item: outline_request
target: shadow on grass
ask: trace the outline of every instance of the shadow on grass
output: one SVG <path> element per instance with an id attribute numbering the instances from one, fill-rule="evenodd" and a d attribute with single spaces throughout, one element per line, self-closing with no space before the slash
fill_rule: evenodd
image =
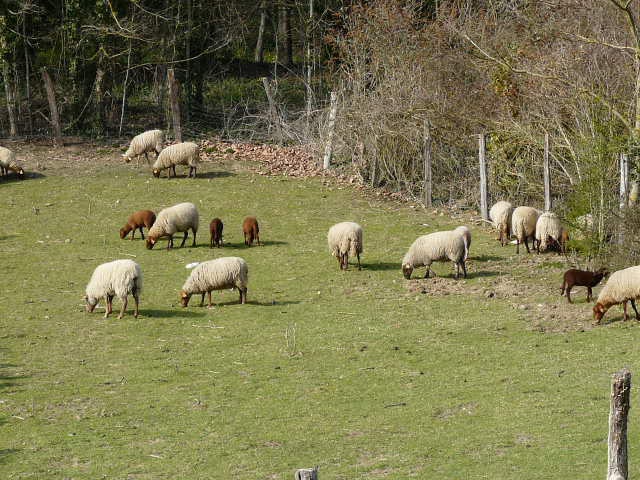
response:
<path id="1" fill-rule="evenodd" d="M 240 242 L 224 242 L 223 250 L 225 247 L 232 248 L 242 249 L 253 248 L 260 248 L 266 246 L 287 245 L 290 243 L 282 241 L 272 240 L 262 241 L 261 239 L 261 245 L 257 245 L 255 242 L 252 246 L 248 246 L 244 244 L 244 241 Z"/>
<path id="2" fill-rule="evenodd" d="M 302 302 L 296 301 L 279 300 L 264 302 L 252 300 L 247 300 L 246 304 L 250 305 L 267 307 L 271 307 L 273 306 L 278 307 L 298 304 Z M 219 306 L 241 306 L 238 300 L 218 301 L 213 297 L 212 299 L 214 307 Z M 197 300 L 195 303 L 190 303 L 190 307 L 192 306 L 197 308 L 207 308 L 207 301 L 205 295 L 205 301 L 204 306 L 200 307 L 200 298 L 199 294 L 190 301 Z"/>
<path id="3" fill-rule="evenodd" d="M 0 177 L 0 184 L 5 183 L 11 183 L 39 179 L 47 177 L 43 174 L 38 172 L 25 172 L 24 178 L 20 178 L 17 174 L 9 174 L 5 176 Z"/>
<path id="4" fill-rule="evenodd" d="M 190 311 L 180 306 L 176 306 L 174 310 L 146 309 L 141 309 L 140 312 L 141 316 L 151 318 L 166 318 L 185 317 L 194 318 L 198 317 L 202 317 L 205 315 L 202 313 L 198 313 Z M 176 297 L 176 302 L 180 301 Z"/>
<path id="5" fill-rule="evenodd" d="M 0 389 L 10 388 L 16 386 L 17 382 L 23 379 L 30 378 L 26 375 L 14 375 L 6 373 L 6 369 L 15 368 L 18 366 L 14 364 L 0 364 Z"/>
<path id="6" fill-rule="evenodd" d="M 6 235 L 0 235 L 0 241 L 7 240 L 11 239 L 16 237 L 16 235 L 10 234 Z"/>
<path id="7" fill-rule="evenodd" d="M 17 449 L 0 449 L 0 464 L 6 462 L 7 458 L 11 455 L 18 453 L 20 451 Z"/>
<path id="8" fill-rule="evenodd" d="M 363 263 L 362 266 L 363 270 L 380 271 L 387 271 L 394 270 L 401 271 L 401 261 L 392 263 L 388 262 L 382 262 L 367 264 Z M 357 269 L 357 264 L 355 268 Z M 350 266 L 351 268 L 351 263 Z"/>
<path id="9" fill-rule="evenodd" d="M 479 262 L 496 261 L 504 260 L 504 258 L 502 257 L 497 256 L 493 255 L 480 255 L 478 256 L 470 256 L 469 259 L 475 261 Z"/>
<path id="10" fill-rule="evenodd" d="M 216 178 L 220 178 L 236 176 L 236 174 L 232 172 L 226 171 L 211 171 L 207 172 L 197 173 L 196 179 L 200 178 L 211 179 Z"/>

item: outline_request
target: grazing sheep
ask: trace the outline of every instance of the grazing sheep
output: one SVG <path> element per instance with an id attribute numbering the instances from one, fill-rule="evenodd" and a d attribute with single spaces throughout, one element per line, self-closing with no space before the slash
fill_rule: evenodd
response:
<path id="1" fill-rule="evenodd" d="M 636 318 L 640 321 L 640 316 L 635 304 L 635 299 L 640 298 L 640 266 L 634 266 L 613 273 L 599 294 L 596 305 L 592 308 L 596 324 L 600 324 L 602 318 L 610 307 L 621 303 L 623 304 L 624 320 L 628 320 L 627 309 L 627 304 L 629 300 L 636 314 Z"/>
<path id="2" fill-rule="evenodd" d="M 17 162 L 15 153 L 11 150 L 4 147 L 0 147 L 0 174 L 4 176 L 8 175 L 8 172 L 11 171 L 15 172 L 20 179 L 24 179 L 24 171 L 21 165 Z"/>
<path id="3" fill-rule="evenodd" d="M 158 129 L 146 131 L 134 137 L 131 141 L 128 149 L 122 156 L 128 164 L 135 156 L 137 164 L 139 155 L 144 154 L 148 165 L 149 161 L 147 152 L 155 151 L 157 155 L 161 152 L 165 139 L 163 131 Z"/>
<path id="4" fill-rule="evenodd" d="M 250 247 L 255 239 L 258 245 L 261 245 L 259 237 L 259 226 L 256 217 L 250 216 L 244 219 L 242 227 L 244 238 L 244 244 Z"/>
<path id="5" fill-rule="evenodd" d="M 564 274 L 561 290 L 561 296 L 565 296 L 565 291 L 569 303 L 573 303 L 570 296 L 571 289 L 575 286 L 583 286 L 587 287 L 587 302 L 592 301 L 592 288 L 598 285 L 602 279 L 609 274 L 608 270 L 606 268 L 602 268 L 594 272 L 575 269 L 567 270 Z"/>
<path id="6" fill-rule="evenodd" d="M 142 282 L 143 278 L 140 266 L 132 260 L 128 259 L 124 259 L 102 264 L 96 267 L 86 288 L 86 311 L 90 313 L 93 312 L 100 299 L 104 297 L 106 301 L 106 312 L 103 318 L 107 318 L 112 312 L 112 302 L 115 295 L 122 300 L 122 307 L 118 319 L 122 318 L 127 307 L 128 303 L 128 295 L 132 294 L 135 301 L 135 306 L 134 317 L 138 318 L 139 310 L 139 296 L 142 290 Z"/>
<path id="7" fill-rule="evenodd" d="M 200 158 L 200 150 L 198 144 L 191 142 L 184 142 L 169 146 L 161 151 L 152 167 L 154 176 L 158 178 L 163 170 L 168 169 L 168 174 L 167 178 L 171 178 L 171 170 L 176 177 L 175 165 L 189 165 L 189 170 L 188 177 L 196 178 L 196 171 Z"/>
<path id="8" fill-rule="evenodd" d="M 498 229 L 499 235 L 497 239 L 500 241 L 502 246 L 508 243 L 511 233 L 511 224 L 513 209 L 513 207 L 511 203 L 507 201 L 499 201 L 490 208 L 489 216 L 493 223 L 494 228 Z"/>
<path id="9" fill-rule="evenodd" d="M 468 227 L 464 226 L 460 226 L 453 230 L 453 232 L 457 233 L 462 236 L 463 239 L 465 243 L 465 253 L 464 260 L 466 261 L 468 257 L 468 253 L 471 245 L 471 233 Z"/>
<path id="10" fill-rule="evenodd" d="M 143 227 L 150 228 L 154 223 L 156 219 L 156 216 L 154 212 L 149 210 L 139 210 L 130 215 L 125 226 L 120 229 L 120 238 L 124 239 L 130 231 L 132 232 L 131 239 L 132 241 L 134 238 L 136 229 L 139 229 L 143 240 L 144 240 L 144 236 Z"/>
<path id="11" fill-rule="evenodd" d="M 191 229 L 193 233 L 193 240 L 192 247 L 196 246 L 196 236 L 199 224 L 199 215 L 196 206 L 192 203 L 186 202 L 163 209 L 157 216 L 157 219 L 149 230 L 146 245 L 146 249 L 152 249 L 159 238 L 167 236 L 169 239 L 167 249 L 173 248 L 173 235 L 178 232 L 184 232 L 184 237 L 179 247 L 183 247 L 188 237 L 188 230 Z"/>
<path id="12" fill-rule="evenodd" d="M 535 249 L 535 241 L 536 225 L 538 218 L 542 212 L 532 207 L 520 206 L 513 211 L 512 218 L 512 232 L 516 237 L 516 253 L 519 254 L 519 244 L 524 243 L 529 254 L 530 252 L 528 241 L 530 238 L 533 240 Z"/>
<path id="13" fill-rule="evenodd" d="M 547 250 L 549 247 L 557 245 L 561 253 L 564 253 L 563 236 L 563 228 L 560 219 L 555 213 L 550 212 L 546 212 L 538 217 L 535 228 L 535 237 L 537 241 L 537 250 L 538 252 Z"/>
<path id="14" fill-rule="evenodd" d="M 347 270 L 349 256 L 357 258 L 358 266 L 358 270 L 361 270 L 360 255 L 363 251 L 363 229 L 359 224 L 352 222 L 342 222 L 332 226 L 329 230 L 327 235 L 328 245 L 332 255 L 336 257 L 342 270 Z"/>
<path id="15" fill-rule="evenodd" d="M 415 240 L 404 257 L 402 263 L 403 276 L 409 280 L 414 269 L 423 265 L 427 267 L 426 273 L 424 278 L 429 278 L 431 264 L 435 261 L 445 261 L 449 260 L 455 263 L 456 269 L 455 279 L 459 277 L 460 267 L 462 269 L 465 279 L 467 275 L 465 261 L 466 248 L 464 239 L 461 235 L 453 231 L 441 231 L 422 236 Z"/>
<path id="16" fill-rule="evenodd" d="M 217 247 L 222 247 L 223 245 L 222 237 L 223 229 L 223 222 L 218 218 L 214 218 L 210 224 L 210 248 Z"/>
<path id="17" fill-rule="evenodd" d="M 202 297 L 200 306 L 203 306 L 205 293 L 208 294 L 208 306 L 212 308 L 211 291 L 218 290 L 237 288 L 240 295 L 240 304 L 245 304 L 247 300 L 248 268 L 247 264 L 244 259 L 237 257 L 223 257 L 217 259 L 204 262 L 197 265 L 193 270 L 184 284 L 180 293 L 181 301 L 183 307 L 187 307 L 191 296 L 195 294 L 201 294 Z"/>

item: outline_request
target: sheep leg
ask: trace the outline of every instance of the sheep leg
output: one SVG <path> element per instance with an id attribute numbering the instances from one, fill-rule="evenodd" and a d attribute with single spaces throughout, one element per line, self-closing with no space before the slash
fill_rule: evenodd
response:
<path id="1" fill-rule="evenodd" d="M 208 308 L 212 308 L 213 307 L 212 300 L 211 292 L 210 290 L 207 292 L 208 296 Z"/>
<path id="2" fill-rule="evenodd" d="M 197 230 L 196 230 L 192 228 L 193 238 L 192 247 L 196 247 L 196 238 Z"/>
<path id="3" fill-rule="evenodd" d="M 519 249 L 520 241 L 518 238 L 516 241 L 516 254 L 519 254 Z"/>
<path id="4" fill-rule="evenodd" d="M 525 237 L 524 241 L 527 252 L 528 253 L 530 254 L 531 253 L 528 243 L 528 237 Z M 534 242 L 535 244 L 535 241 Z"/>
<path id="5" fill-rule="evenodd" d="M 464 260 L 461 263 L 463 271 L 463 278 L 467 278 L 467 275 L 466 264 Z"/>
<path id="6" fill-rule="evenodd" d="M 145 240 L 143 229 L 143 227 L 141 227 L 139 228 L 142 239 L 143 240 Z"/>
<path id="7" fill-rule="evenodd" d="M 242 304 L 246 304 L 247 300 L 247 289 L 246 287 L 242 289 L 240 289 L 240 303 Z"/>
<path id="8" fill-rule="evenodd" d="M 572 288 L 572 286 L 567 286 L 566 291 L 567 298 L 569 303 L 573 303 L 570 296 L 570 292 Z M 589 295 L 588 293 L 587 300 L 588 302 L 589 300 Z"/>
<path id="9" fill-rule="evenodd" d="M 203 307 L 204 306 L 205 292 L 203 292 L 201 298 L 200 307 Z"/>
<path id="10" fill-rule="evenodd" d="M 122 319 L 128 305 L 128 296 L 125 296 L 122 300 L 122 306 L 119 316 L 118 314 L 118 319 Z"/>
<path id="11" fill-rule="evenodd" d="M 184 245 L 187 239 L 188 235 L 188 231 L 187 229 L 184 233 L 184 236 L 180 246 L 181 248 L 185 246 Z"/>
<path id="12" fill-rule="evenodd" d="M 136 229 L 134 228 L 133 227 L 130 240 L 133 241 L 134 239 Z"/>
<path id="13" fill-rule="evenodd" d="M 172 249 L 173 247 L 173 236 L 171 235 L 170 234 L 167 246 L 167 250 Z"/>
<path id="14" fill-rule="evenodd" d="M 144 153 L 147 165 L 149 165 L 149 162 L 148 153 L 146 152 Z"/>
<path id="15" fill-rule="evenodd" d="M 106 311 L 104 317 L 105 318 L 107 318 L 112 312 L 112 304 L 113 296 L 109 295 L 107 295 L 106 298 Z"/>
<path id="16" fill-rule="evenodd" d="M 430 277 L 430 266 L 426 266 L 426 271 L 424 277 L 425 279 Z"/>
<path id="17" fill-rule="evenodd" d="M 357 253 L 358 269 L 360 272 L 362 268 L 361 269 L 360 255 L 361 254 Z"/>
<path id="18" fill-rule="evenodd" d="M 636 320 L 640 320 L 640 315 L 636 307 L 635 301 L 636 300 L 632 299 L 630 301 L 633 309 L 636 314 Z"/>
<path id="19" fill-rule="evenodd" d="M 172 168 L 174 178 L 177 177 L 175 166 L 176 165 L 172 165 L 171 170 Z"/>
<path id="20" fill-rule="evenodd" d="M 214 240 L 213 236 L 211 236 L 210 241 L 210 248 L 213 248 L 214 246 Z"/>
<path id="21" fill-rule="evenodd" d="M 134 318 L 138 318 L 139 312 L 139 296 L 136 290 L 134 290 L 133 295 L 135 302 Z"/>
<path id="22" fill-rule="evenodd" d="M 586 288 L 588 289 L 587 298 L 587 302 L 593 301 L 592 300 L 592 288 L 593 287 L 589 286 Z"/>
<path id="23" fill-rule="evenodd" d="M 627 311 L 627 307 L 628 301 L 624 301 L 623 304 L 623 310 L 624 314 L 623 321 L 625 321 L 625 323 L 628 319 Z"/>

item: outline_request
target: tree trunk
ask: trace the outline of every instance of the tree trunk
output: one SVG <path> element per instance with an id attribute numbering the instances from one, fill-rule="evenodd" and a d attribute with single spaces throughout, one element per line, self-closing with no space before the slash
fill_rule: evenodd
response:
<path id="1" fill-rule="evenodd" d="M 311 83 L 312 79 L 312 67 L 313 63 L 312 58 L 312 49 L 313 41 L 312 34 L 314 10 L 314 0 L 309 0 L 309 17 L 307 22 L 305 34 L 306 38 L 306 52 L 305 56 L 306 70 L 306 114 L 305 135 L 308 141 L 310 137 L 310 123 L 313 101 L 313 92 Z"/>
<path id="2" fill-rule="evenodd" d="M 103 91 L 102 84 L 105 72 L 102 68 L 98 67 L 96 74 L 94 86 L 94 91 L 93 106 L 94 110 L 93 115 L 93 131 L 95 135 L 100 136 L 104 135 L 105 131 L 104 124 L 105 124 L 103 106 Z"/>
<path id="3" fill-rule="evenodd" d="M 607 480 L 628 480 L 627 433 L 627 422 L 630 405 L 631 373 L 626 369 L 624 369 L 613 375 L 611 394 L 609 422 L 608 449 L 608 465 Z"/>
<path id="4" fill-rule="evenodd" d="M 279 24 L 278 28 L 279 38 L 278 61 L 281 64 L 285 66 L 292 66 L 292 40 L 290 24 L 290 10 L 287 5 L 283 3 L 279 8 Z"/>
<path id="5" fill-rule="evenodd" d="M 52 80 L 45 67 L 42 70 L 42 76 L 45 86 L 51 115 L 50 122 L 54 132 L 54 144 L 62 147 L 62 132 L 58 110 L 56 101 L 54 85 Z"/>
<path id="6" fill-rule="evenodd" d="M 432 166 L 431 145 L 432 145 L 428 121 L 427 123 L 426 121 L 424 127 L 423 152 L 424 170 L 423 201 L 426 207 L 432 207 Z"/>
<path id="7" fill-rule="evenodd" d="M 479 157 L 480 179 L 480 211 L 481 215 L 484 220 L 489 220 L 488 209 L 487 177 L 486 152 L 486 144 L 485 146 L 486 137 L 484 133 L 479 135 Z"/>
<path id="8" fill-rule="evenodd" d="M 280 116 L 278 113 L 270 82 L 268 78 L 264 77 L 263 76 L 262 80 L 266 95 L 268 100 L 269 108 L 269 124 L 268 129 L 270 133 L 272 125 L 275 126 L 276 130 L 277 139 L 279 144 L 283 143 L 283 138 L 282 127 L 280 121 Z"/>
<path id="9" fill-rule="evenodd" d="M 122 135 L 122 131 L 125 111 L 126 107 L 126 99 L 128 79 L 130 70 L 130 66 L 132 45 L 131 39 L 129 39 L 129 45 L 127 61 L 127 68 L 123 85 L 123 93 L 121 109 L 121 113 L 118 134 L 120 136 Z"/>
<path id="10" fill-rule="evenodd" d="M 551 200 L 551 182 L 550 175 L 549 156 L 550 152 L 549 139 L 549 134 L 545 132 L 544 149 L 543 176 L 544 190 L 544 211 L 550 211 L 552 207 Z"/>
<path id="11" fill-rule="evenodd" d="M 193 23 L 192 0 L 187 0 L 187 32 L 185 36 L 185 50 L 187 61 L 186 60 L 185 93 L 186 97 L 185 122 L 189 122 L 191 114 L 192 105 L 191 101 L 192 97 L 191 67 L 191 61 L 189 60 L 191 57 L 191 34 L 193 27 Z"/>
<path id="12" fill-rule="evenodd" d="M 254 61 L 260 63 L 264 61 L 264 33 L 266 25 L 267 13 L 266 4 L 266 0 L 262 0 L 260 4 L 260 21 L 258 31 L 258 35 L 255 50 L 254 57 Z"/>
<path id="13" fill-rule="evenodd" d="M 5 90 L 7 107 L 9 120 L 10 130 L 9 135 L 14 138 L 17 134 L 14 97 L 10 79 L 9 67 L 6 61 L 3 64 L 3 81 Z"/>
<path id="14" fill-rule="evenodd" d="M 335 124 L 337 113 L 337 108 L 338 104 L 337 99 L 337 93 L 333 91 L 330 98 L 330 110 L 327 129 L 327 142 L 325 146 L 323 161 L 323 167 L 326 171 L 330 166 L 330 161 L 332 156 L 333 140 Z"/>
<path id="15" fill-rule="evenodd" d="M 170 92 L 170 102 L 171 106 L 172 122 L 175 140 L 178 142 L 182 142 L 182 133 L 181 120 L 179 83 L 175 77 L 174 70 L 173 68 L 169 68 L 167 74 L 168 87 Z"/>
<path id="16" fill-rule="evenodd" d="M 24 52 L 25 64 L 25 94 L 26 100 L 25 105 L 28 130 L 29 135 L 33 135 L 33 124 L 31 110 L 31 102 L 30 79 L 30 60 L 28 52 L 27 38 L 26 33 L 26 13 L 22 23 L 22 31 Z"/>

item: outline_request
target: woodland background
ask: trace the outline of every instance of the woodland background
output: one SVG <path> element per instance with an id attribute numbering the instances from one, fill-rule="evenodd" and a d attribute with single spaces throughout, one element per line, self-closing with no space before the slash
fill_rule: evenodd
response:
<path id="1" fill-rule="evenodd" d="M 360 182 L 421 198 L 423 181 L 422 157 L 426 139 L 432 144 L 435 203 L 476 206 L 478 197 L 478 134 L 488 134 L 490 198 L 542 207 L 542 158 L 545 133 L 550 137 L 554 208 L 575 228 L 575 218 L 590 212 L 595 220 L 584 248 L 599 255 L 603 249 L 619 248 L 634 261 L 640 221 L 634 209 L 620 208 L 618 164 L 621 153 L 630 156 L 632 184 L 638 180 L 636 160 L 640 143 L 640 2 L 633 0 L 450 0 L 408 1 L 376 0 L 364 2 L 335 0 L 229 1 L 11 0 L 0 3 L 0 74 L 4 96 L 0 104 L 0 136 L 37 138 L 52 135 L 44 78 L 48 74 L 54 85 L 63 134 L 124 143 L 128 137 L 150 128 L 171 129 L 166 72 L 173 68 L 179 85 L 184 139 L 202 139 L 214 136 L 237 141 L 306 145 L 320 153 L 326 139 L 329 95 L 332 90 L 339 94 L 332 165 L 355 172 Z M 274 100 L 270 108 L 265 87 Z"/>

